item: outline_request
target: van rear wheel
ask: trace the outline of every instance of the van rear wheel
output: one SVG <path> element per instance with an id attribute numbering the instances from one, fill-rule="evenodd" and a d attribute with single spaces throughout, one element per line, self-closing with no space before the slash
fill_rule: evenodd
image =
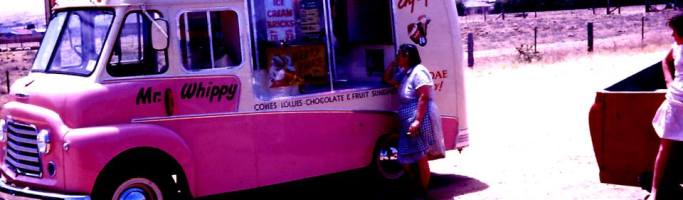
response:
<path id="1" fill-rule="evenodd" d="M 389 134 L 381 137 L 378 141 L 375 148 L 373 155 L 373 162 L 371 166 L 373 173 L 378 178 L 385 181 L 396 181 L 402 178 L 406 174 L 398 160 L 398 135 L 394 134 Z"/>

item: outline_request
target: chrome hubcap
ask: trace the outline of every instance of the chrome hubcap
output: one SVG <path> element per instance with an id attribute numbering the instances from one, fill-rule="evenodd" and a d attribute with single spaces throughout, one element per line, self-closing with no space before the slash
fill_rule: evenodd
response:
<path id="1" fill-rule="evenodd" d="M 398 161 L 398 152 L 397 148 L 389 146 L 390 147 L 382 148 L 378 151 L 377 159 L 378 158 L 377 163 L 380 173 L 387 179 L 394 180 L 400 178 L 404 173 L 403 169 L 401 165 Z"/>
<path id="2" fill-rule="evenodd" d="M 120 198 L 118 199 L 121 200 L 146 200 L 147 198 L 143 189 L 139 188 L 129 188 L 122 193 Z"/>
<path id="3" fill-rule="evenodd" d="M 121 200 L 163 200 L 160 188 L 156 184 L 150 180 L 145 178 L 133 178 L 126 181 L 119 186 L 116 190 L 114 194 L 114 199 Z"/>

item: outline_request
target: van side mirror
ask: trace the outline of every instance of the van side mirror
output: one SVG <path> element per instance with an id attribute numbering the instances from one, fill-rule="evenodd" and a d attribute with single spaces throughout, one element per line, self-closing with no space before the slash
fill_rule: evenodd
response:
<path id="1" fill-rule="evenodd" d="M 151 29 L 152 45 L 153 49 L 160 51 L 164 50 L 168 48 L 169 39 L 168 32 L 168 23 L 166 20 L 162 19 L 155 19 L 153 22 Z"/>

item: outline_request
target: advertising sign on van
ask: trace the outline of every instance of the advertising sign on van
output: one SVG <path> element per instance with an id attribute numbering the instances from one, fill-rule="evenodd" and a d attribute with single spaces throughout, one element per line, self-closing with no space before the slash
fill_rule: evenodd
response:
<path id="1" fill-rule="evenodd" d="M 268 1 L 265 1 L 266 18 L 268 37 L 268 41 L 285 41 L 294 40 L 296 37 L 296 22 L 294 10 L 294 5 L 292 0 L 272 0 Z"/>

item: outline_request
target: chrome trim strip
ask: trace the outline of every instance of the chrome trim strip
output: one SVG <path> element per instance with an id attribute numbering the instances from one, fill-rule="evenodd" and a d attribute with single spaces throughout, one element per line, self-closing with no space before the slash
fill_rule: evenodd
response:
<path id="1" fill-rule="evenodd" d="M 34 128 L 32 131 L 30 130 L 28 130 L 17 128 L 11 125 L 11 122 L 9 126 L 8 124 L 9 131 L 13 131 L 11 132 L 16 133 L 24 135 L 32 136 L 34 137 L 38 135 L 38 133 L 37 133 Z"/>
<path id="2" fill-rule="evenodd" d="M 212 69 L 217 67 L 215 65 L 214 50 L 212 28 L 211 16 L 210 11 L 207 11 L 206 13 L 208 30 L 207 30 L 209 38 L 210 56 L 212 68 Z"/>
<path id="3" fill-rule="evenodd" d="M 91 200 L 90 196 L 86 195 L 71 195 L 55 193 L 36 191 L 29 188 L 20 188 L 13 186 L 9 185 L 3 181 L 0 181 L 0 199 L 4 198 L 5 199 L 14 199 L 18 197 L 23 197 L 39 199 L 53 199 L 76 200 Z"/>
<path id="4" fill-rule="evenodd" d="M 441 115 L 442 118 L 446 118 L 451 119 L 458 120 L 460 119 L 456 116 Z"/>
<path id="5" fill-rule="evenodd" d="M 35 129 L 35 126 L 30 124 L 27 124 L 15 121 L 10 118 L 9 120 L 8 118 L 8 122 L 10 125 L 23 126 L 21 127 L 31 128 Z"/>
<path id="6" fill-rule="evenodd" d="M 32 162 L 39 163 L 39 159 L 35 157 L 32 157 L 18 154 L 13 151 L 9 149 L 7 151 L 8 154 L 17 159 Z"/>
<path id="7" fill-rule="evenodd" d="M 34 153 L 37 154 L 39 150 L 26 147 L 21 146 L 14 143 L 10 141 L 8 141 L 8 144 L 10 148 L 24 152 L 30 153 Z"/>
<path id="8" fill-rule="evenodd" d="M 191 119 L 214 118 L 219 117 L 242 116 L 261 115 L 270 115 L 293 114 L 297 114 L 314 113 L 318 114 L 327 113 L 372 113 L 391 114 L 395 114 L 395 112 L 391 111 L 375 110 L 377 111 L 371 110 L 333 110 L 317 111 L 293 111 L 271 112 L 259 112 L 237 113 L 216 113 L 202 114 L 180 115 L 171 116 L 153 117 L 137 118 L 132 120 L 131 122 L 136 123 L 152 122 L 165 121 L 182 120 Z"/>
<path id="9" fill-rule="evenodd" d="M 41 169 L 38 167 L 28 165 L 20 163 L 9 157 L 5 157 L 5 160 L 11 164 L 15 167 L 17 168 L 24 169 L 37 172 L 41 172 Z M 24 174 L 26 173 L 21 173 Z"/>
<path id="10" fill-rule="evenodd" d="M 8 134 L 8 137 L 13 140 L 18 142 L 30 144 L 37 145 L 37 141 L 35 140 L 28 139 L 19 137 L 20 136 L 16 136 L 13 134 Z"/>
<path id="11" fill-rule="evenodd" d="M 188 22 L 189 24 L 188 16 L 189 12 L 185 12 L 187 13 L 183 13 L 184 26 L 185 32 L 185 48 L 187 57 L 187 64 L 189 64 L 193 63 L 192 58 L 190 47 L 190 43 L 189 26 Z M 183 65 L 186 64 L 186 63 L 183 63 Z"/>

